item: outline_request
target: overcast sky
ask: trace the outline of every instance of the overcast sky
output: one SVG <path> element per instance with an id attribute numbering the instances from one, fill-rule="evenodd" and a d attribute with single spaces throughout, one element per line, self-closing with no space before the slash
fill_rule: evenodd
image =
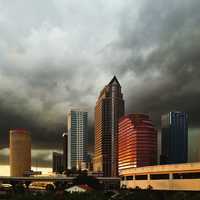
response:
<path id="1" fill-rule="evenodd" d="M 90 134 L 93 135 L 93 115 L 95 102 L 101 89 L 116 75 L 121 83 L 126 103 L 126 112 L 144 112 L 150 114 L 156 126 L 160 127 L 160 114 L 173 110 L 181 110 L 189 112 L 189 122 L 191 130 L 200 127 L 200 108 L 199 104 L 200 94 L 200 27 L 199 0 L 95 0 L 0 0 L 0 146 L 1 150 L 0 161 L 5 164 L 8 142 L 8 129 L 19 127 L 26 128 L 31 131 L 34 155 L 45 162 L 49 156 L 49 149 L 61 149 L 61 134 L 65 130 L 66 112 L 72 107 L 86 108 L 89 112 L 90 118 Z M 39 154 L 38 149 L 43 150 Z"/>

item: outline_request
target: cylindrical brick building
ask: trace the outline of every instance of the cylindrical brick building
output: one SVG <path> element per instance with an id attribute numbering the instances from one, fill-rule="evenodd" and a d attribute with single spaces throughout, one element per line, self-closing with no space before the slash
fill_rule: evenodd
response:
<path id="1" fill-rule="evenodd" d="M 10 149 L 9 147 L 10 153 L 9 157 L 10 161 L 10 176 L 19 177 L 25 176 L 24 175 L 24 173 L 30 171 L 31 169 L 31 137 L 28 131 L 24 129 L 12 129 L 14 130 L 10 130 Z"/>

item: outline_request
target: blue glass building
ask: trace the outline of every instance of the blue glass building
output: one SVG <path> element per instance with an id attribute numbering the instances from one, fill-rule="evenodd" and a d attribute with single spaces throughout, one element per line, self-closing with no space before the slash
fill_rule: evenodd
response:
<path id="1" fill-rule="evenodd" d="M 161 130 L 162 128 L 161 139 L 162 151 L 160 160 L 162 165 L 163 164 L 171 164 L 182 163 L 186 163 L 188 158 L 188 114 L 185 112 L 170 112 L 170 113 L 163 115 L 162 114 L 161 123 Z"/>

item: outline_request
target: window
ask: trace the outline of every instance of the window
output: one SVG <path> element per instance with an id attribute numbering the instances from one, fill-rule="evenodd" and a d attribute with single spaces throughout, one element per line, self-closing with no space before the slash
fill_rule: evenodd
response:
<path id="1" fill-rule="evenodd" d="M 133 176 L 126 176 L 126 180 L 133 180 Z"/>
<path id="2" fill-rule="evenodd" d="M 147 180 L 147 175 L 136 175 L 135 178 L 137 180 Z"/>
<path id="3" fill-rule="evenodd" d="M 168 179 L 169 179 L 169 174 L 151 174 L 150 177 L 150 179 L 155 180 Z"/>
<path id="4" fill-rule="evenodd" d="M 176 179 L 200 179 L 200 172 L 195 172 L 197 173 L 177 173 L 173 174 L 173 178 Z"/>

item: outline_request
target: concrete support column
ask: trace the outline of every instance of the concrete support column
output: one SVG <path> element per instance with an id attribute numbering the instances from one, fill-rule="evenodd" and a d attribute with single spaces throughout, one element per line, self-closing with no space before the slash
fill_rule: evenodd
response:
<path id="1" fill-rule="evenodd" d="M 16 192 L 16 185 L 20 183 L 19 182 L 14 180 L 11 180 L 10 183 L 12 186 L 12 191 L 15 192 Z"/>
<path id="2" fill-rule="evenodd" d="M 150 180 L 150 174 L 147 174 L 147 180 Z"/>
<path id="3" fill-rule="evenodd" d="M 27 181 L 25 182 L 26 190 L 29 190 L 29 186 L 31 183 L 31 181 Z"/>
<path id="4" fill-rule="evenodd" d="M 171 172 L 169 175 L 169 179 L 172 180 L 173 178 L 173 174 Z"/>

